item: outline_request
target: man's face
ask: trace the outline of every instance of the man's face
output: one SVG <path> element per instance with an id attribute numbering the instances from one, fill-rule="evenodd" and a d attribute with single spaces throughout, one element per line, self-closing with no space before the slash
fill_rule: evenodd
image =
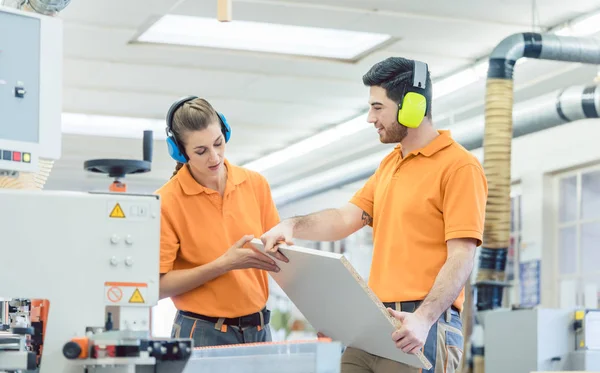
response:
<path id="1" fill-rule="evenodd" d="M 402 125 L 397 122 L 398 105 L 393 101 L 387 97 L 385 89 L 377 86 L 372 86 L 370 89 L 370 95 L 369 100 L 370 108 L 367 120 L 369 123 L 373 123 L 380 137 L 380 141 L 383 143 L 399 143 L 407 136 L 408 128 Z"/>

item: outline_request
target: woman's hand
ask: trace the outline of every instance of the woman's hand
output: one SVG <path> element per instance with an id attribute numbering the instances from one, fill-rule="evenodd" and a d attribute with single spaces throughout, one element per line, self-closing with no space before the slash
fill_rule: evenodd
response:
<path id="1" fill-rule="evenodd" d="M 226 268 L 230 270 L 253 268 L 269 271 L 278 272 L 279 268 L 276 264 L 274 260 L 267 255 L 254 248 L 245 248 L 243 246 L 251 241 L 255 237 L 252 235 L 245 235 L 228 250 L 220 259 L 224 261 Z"/>

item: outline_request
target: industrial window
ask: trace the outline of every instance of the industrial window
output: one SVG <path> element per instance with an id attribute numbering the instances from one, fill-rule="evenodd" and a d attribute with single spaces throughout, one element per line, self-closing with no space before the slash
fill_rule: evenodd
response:
<path id="1" fill-rule="evenodd" d="M 513 185 L 511 189 L 511 211 L 510 238 L 507 256 L 506 271 L 506 280 L 511 286 L 507 288 L 503 300 L 503 307 L 509 307 L 520 303 L 519 280 L 519 256 L 522 240 L 522 222 L 521 203 L 522 195 L 520 185 Z"/>
<path id="2" fill-rule="evenodd" d="M 556 265 L 554 269 L 558 292 L 558 300 L 561 307 L 577 306 L 584 307 L 597 307 L 598 303 L 600 283 L 600 237 L 600 166 L 596 166 L 557 175 L 555 182 L 556 199 L 558 208 L 556 226 Z"/>

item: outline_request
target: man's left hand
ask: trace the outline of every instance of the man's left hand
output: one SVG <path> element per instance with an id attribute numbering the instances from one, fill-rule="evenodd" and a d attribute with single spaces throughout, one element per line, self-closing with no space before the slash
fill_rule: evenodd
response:
<path id="1" fill-rule="evenodd" d="M 415 313 L 401 312 L 388 308 L 389 313 L 402 323 L 401 328 L 393 332 L 392 337 L 397 347 L 406 353 L 416 353 L 423 347 L 426 342 L 431 325 L 430 322 L 423 317 Z"/>

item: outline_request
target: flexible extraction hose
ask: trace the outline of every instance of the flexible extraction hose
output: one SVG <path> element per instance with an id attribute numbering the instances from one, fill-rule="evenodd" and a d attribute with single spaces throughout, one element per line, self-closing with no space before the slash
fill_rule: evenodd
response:
<path id="1" fill-rule="evenodd" d="M 32 11 L 41 14 L 50 16 L 54 16 L 64 9 L 70 4 L 71 0 L 0 0 L 0 5 L 11 7 L 28 11 Z"/>
<path id="2" fill-rule="evenodd" d="M 489 195 L 486 210 L 486 222 L 476 285 L 477 289 L 477 310 L 495 309 L 501 306 L 505 276 L 506 257 L 510 236 L 510 219 L 511 147 L 513 135 L 513 71 L 517 60 L 524 57 L 550 60 L 600 64 L 600 40 L 592 38 L 584 38 L 534 33 L 519 33 L 505 38 L 490 55 L 485 104 L 485 125 L 483 146 L 484 154 L 484 167 L 488 181 Z M 481 281 L 497 282 L 492 284 Z"/>
<path id="3" fill-rule="evenodd" d="M 485 100 L 485 126 L 483 146 L 484 154 L 484 167 L 488 182 L 488 198 L 484 236 L 479 263 L 478 274 L 475 285 L 477 296 L 476 306 L 478 311 L 492 310 L 501 307 L 505 282 L 506 255 L 510 242 L 510 221 L 511 147 L 513 135 L 513 71 L 517 60 L 523 57 L 538 59 L 596 64 L 600 64 L 600 39 L 563 36 L 552 34 L 520 33 L 511 35 L 500 42 L 490 55 Z M 473 351 L 474 372 L 478 373 L 483 371 L 484 363 L 484 352 L 482 348 Z M 587 113 L 597 117 L 598 113 Z"/>
<path id="4" fill-rule="evenodd" d="M 510 175 L 513 115 L 512 111 L 513 103 L 513 81 L 501 79 L 488 79 L 486 89 L 485 125 L 483 145 L 484 153 L 484 168 L 488 182 L 488 196 L 482 249 L 480 255 L 480 263 L 476 282 L 487 281 L 504 281 L 507 250 L 510 238 L 510 189 L 511 179 Z M 483 285 L 478 288 L 478 299 L 477 304 L 479 309 L 493 307 L 489 302 L 495 303 L 502 294 L 502 287 Z"/>
<path id="5" fill-rule="evenodd" d="M 71 0 L 27 0 L 32 9 L 41 14 L 48 15 L 55 15 L 64 9 L 70 4 Z"/>
<path id="6" fill-rule="evenodd" d="M 44 159 L 40 158 L 38 162 L 39 171 L 35 173 L 20 173 L 18 177 L 8 176 L 0 176 L 0 189 L 14 189 L 37 190 L 42 190 L 54 165 L 54 161 L 49 159 Z"/>

